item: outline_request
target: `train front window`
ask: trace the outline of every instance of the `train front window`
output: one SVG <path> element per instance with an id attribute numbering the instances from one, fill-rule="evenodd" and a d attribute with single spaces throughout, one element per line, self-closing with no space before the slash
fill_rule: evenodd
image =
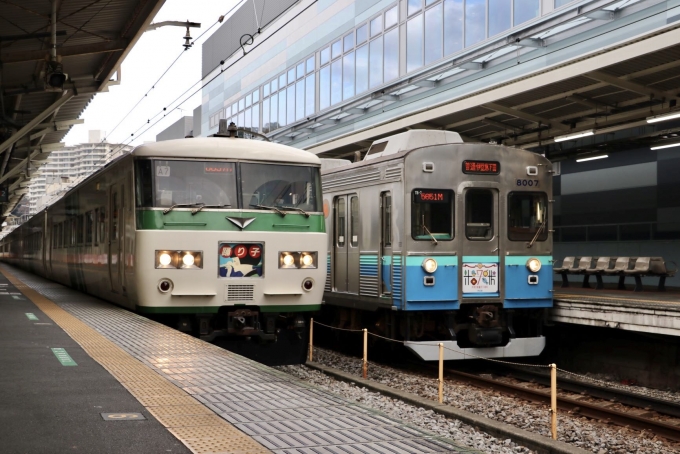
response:
<path id="1" fill-rule="evenodd" d="M 170 207 L 176 205 L 197 205 L 202 204 L 209 207 L 236 208 L 237 193 L 236 188 L 236 167 L 234 162 L 161 160 L 155 160 L 153 168 L 154 186 L 154 207 Z M 143 182 L 138 182 L 138 187 L 143 186 Z"/>
<path id="2" fill-rule="evenodd" d="M 532 241 L 537 234 L 536 241 L 545 241 L 548 237 L 547 214 L 547 195 L 544 193 L 532 192 L 511 192 L 508 196 L 508 239 L 514 241 Z"/>
<path id="3" fill-rule="evenodd" d="M 242 163 L 241 168 L 242 200 L 244 209 L 273 207 L 279 209 L 289 208 L 293 210 L 302 210 L 306 212 L 321 212 L 321 202 L 319 169 L 316 167 L 266 164 Z"/>
<path id="4" fill-rule="evenodd" d="M 412 218 L 411 229 L 412 239 L 421 241 L 450 240 L 454 238 L 454 224 L 453 222 L 454 204 L 453 190 L 423 189 L 417 189 L 412 192 L 411 216 Z"/>
<path id="5" fill-rule="evenodd" d="M 465 199 L 465 209 L 466 235 L 469 240 L 478 241 L 484 241 L 492 239 L 494 235 L 493 217 L 494 203 L 493 193 L 489 190 L 474 189 L 470 189 L 466 192 Z"/>

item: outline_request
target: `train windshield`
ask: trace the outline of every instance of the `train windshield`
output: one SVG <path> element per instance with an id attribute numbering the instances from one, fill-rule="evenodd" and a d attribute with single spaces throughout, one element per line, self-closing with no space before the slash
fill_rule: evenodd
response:
<path id="1" fill-rule="evenodd" d="M 413 239 L 426 241 L 451 240 L 454 236 L 453 217 L 454 207 L 454 196 L 452 190 L 427 189 L 415 189 L 412 194 L 412 204 L 411 208 L 412 218 L 412 225 L 411 229 Z"/>
<path id="2" fill-rule="evenodd" d="M 545 193 L 531 192 L 511 192 L 508 196 L 508 239 L 515 241 L 531 241 L 537 236 L 536 240 L 541 241 L 546 241 L 548 236 L 547 215 L 547 196 Z"/>
<path id="3" fill-rule="evenodd" d="M 247 163 L 241 163 L 242 204 L 243 208 L 262 207 L 289 208 L 315 212 L 322 211 L 321 204 L 319 169 L 317 167 Z"/>
<path id="4" fill-rule="evenodd" d="M 138 206 L 171 207 L 177 205 L 202 205 L 229 208 L 236 204 L 237 198 L 236 172 L 235 163 L 229 162 L 200 161 L 162 160 L 139 160 L 137 164 L 137 190 Z M 153 192 L 149 191 L 151 184 L 153 180 Z"/>

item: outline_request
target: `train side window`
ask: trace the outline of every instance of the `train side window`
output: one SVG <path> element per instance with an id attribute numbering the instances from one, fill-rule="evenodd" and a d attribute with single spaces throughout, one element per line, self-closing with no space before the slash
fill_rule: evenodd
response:
<path id="1" fill-rule="evenodd" d="M 383 216 L 382 220 L 383 236 L 382 235 L 383 243 L 383 247 L 391 247 L 392 240 L 391 233 L 392 235 L 391 222 L 391 197 L 390 193 L 381 193 L 382 202 Z"/>
<path id="2" fill-rule="evenodd" d="M 106 208 L 102 207 L 99 210 L 99 218 L 98 225 L 99 223 L 98 241 L 102 243 L 106 241 L 106 214 L 105 209 Z"/>
<path id="3" fill-rule="evenodd" d="M 118 198 L 118 194 L 114 193 L 112 196 L 112 212 L 111 235 L 111 240 L 113 241 L 118 239 L 118 219 L 119 211 Z"/>
<path id="4" fill-rule="evenodd" d="M 494 202 L 493 191 L 480 189 L 469 189 L 466 193 L 465 199 L 466 225 L 466 235 L 469 240 L 478 241 L 483 241 L 490 240 L 494 234 L 493 218 Z"/>
<path id="5" fill-rule="evenodd" d="M 454 237 L 454 194 L 452 190 L 427 189 L 415 189 L 412 193 L 411 217 L 412 217 L 411 233 L 414 240 L 424 241 L 441 240 L 452 240 Z"/>
<path id="6" fill-rule="evenodd" d="M 346 223 L 346 203 L 344 198 L 340 198 L 336 200 L 336 243 L 338 247 L 345 247 L 346 235 L 345 229 Z"/>
<path id="7" fill-rule="evenodd" d="M 99 210 L 98 208 L 92 211 L 93 218 L 92 216 L 92 233 L 94 246 L 97 246 L 99 242 L 98 233 L 99 228 L 98 224 L 99 220 Z"/>
<path id="8" fill-rule="evenodd" d="M 135 177 L 136 183 L 135 185 L 136 207 L 150 207 L 154 206 L 153 199 L 152 161 L 147 159 L 148 160 L 137 160 L 135 164 Z"/>
<path id="9" fill-rule="evenodd" d="M 93 211 L 89 211 L 85 216 L 85 242 L 88 246 L 92 245 L 93 237 Z"/>
<path id="10" fill-rule="evenodd" d="M 359 241 L 359 236 L 360 226 L 359 222 L 360 218 L 359 205 L 359 201 L 357 196 L 352 196 L 350 199 L 350 230 L 351 228 L 350 237 L 350 247 L 358 247 Z"/>
<path id="11" fill-rule="evenodd" d="M 508 194 L 508 239 L 512 241 L 530 241 L 538 234 L 537 241 L 544 241 L 548 239 L 547 212 L 547 194 L 539 192 L 512 192 Z"/>

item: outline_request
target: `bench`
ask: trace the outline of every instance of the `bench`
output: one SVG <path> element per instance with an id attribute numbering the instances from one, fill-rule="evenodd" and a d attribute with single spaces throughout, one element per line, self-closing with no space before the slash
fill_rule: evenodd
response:
<path id="1" fill-rule="evenodd" d="M 569 287 L 569 282 L 567 276 L 568 270 L 574 269 L 574 265 L 579 262 L 576 261 L 576 257 L 565 257 L 562 262 L 562 266 L 553 268 L 554 272 L 562 276 L 562 283 L 561 288 Z"/>
<path id="2" fill-rule="evenodd" d="M 624 271 L 629 270 L 631 261 L 636 258 L 626 257 L 618 257 L 615 262 L 614 268 L 607 269 L 603 270 L 603 274 L 609 276 L 619 276 L 618 289 L 625 290 L 624 282 L 625 278 Z"/>
<path id="3" fill-rule="evenodd" d="M 589 288 L 589 276 L 586 272 L 592 269 L 593 263 L 593 257 L 581 257 L 578 261 L 578 266 L 570 269 L 566 272 L 569 274 L 580 275 L 585 275 L 582 285 L 583 288 Z"/>
<path id="4" fill-rule="evenodd" d="M 673 277 L 676 273 L 678 269 L 675 262 L 667 262 L 673 265 L 672 267 L 667 266 L 666 261 L 661 257 L 639 257 L 635 262 L 634 268 L 629 270 L 624 270 L 620 282 L 628 276 L 634 277 L 635 281 L 635 286 L 634 291 L 639 292 L 643 291 L 642 280 L 641 278 L 646 276 L 659 277 L 659 282 L 657 287 L 658 291 L 665 291 L 665 281 L 667 277 Z"/>
<path id="5" fill-rule="evenodd" d="M 596 289 L 603 289 L 604 287 L 603 283 L 602 276 L 607 270 L 611 270 L 613 265 L 615 264 L 615 259 L 611 257 L 599 257 L 597 260 L 594 268 L 590 268 L 585 270 L 585 274 L 583 286 L 585 288 L 590 288 L 589 281 L 590 276 L 593 275 L 596 277 L 597 284 L 596 285 Z"/>

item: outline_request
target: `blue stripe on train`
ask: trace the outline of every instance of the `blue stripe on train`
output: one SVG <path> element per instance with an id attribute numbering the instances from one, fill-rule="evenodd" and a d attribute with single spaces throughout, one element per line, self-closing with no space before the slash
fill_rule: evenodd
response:
<path id="1" fill-rule="evenodd" d="M 541 308 L 552 307 L 553 271 L 552 260 L 551 256 L 510 256 L 505 258 L 505 291 L 504 308 Z M 538 273 L 531 273 L 526 266 L 527 261 L 532 258 L 536 258 L 540 260 L 542 265 Z M 529 284 L 528 279 L 530 275 L 536 275 L 538 278 L 538 284 Z"/>

